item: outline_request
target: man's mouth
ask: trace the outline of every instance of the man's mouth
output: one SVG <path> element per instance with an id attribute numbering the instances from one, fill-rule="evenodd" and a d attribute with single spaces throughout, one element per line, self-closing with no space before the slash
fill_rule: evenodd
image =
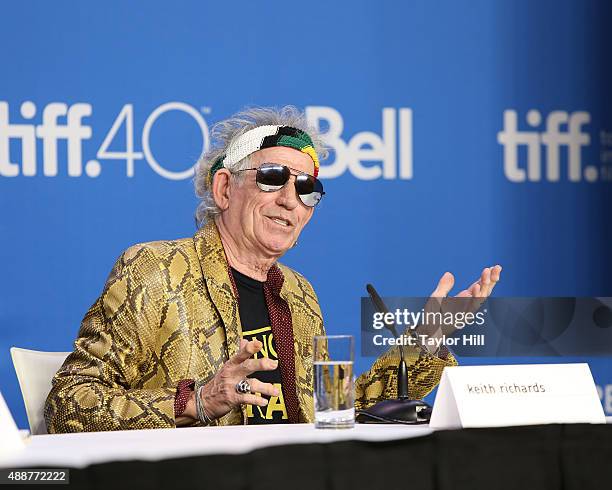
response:
<path id="1" fill-rule="evenodd" d="M 288 220 L 280 217 L 274 216 L 268 216 L 269 219 L 282 226 L 288 227 L 292 226 L 292 223 Z"/>

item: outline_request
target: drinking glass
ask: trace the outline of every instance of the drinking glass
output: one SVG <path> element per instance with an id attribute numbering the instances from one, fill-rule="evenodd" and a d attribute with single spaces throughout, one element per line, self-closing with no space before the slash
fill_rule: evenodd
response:
<path id="1" fill-rule="evenodd" d="M 353 374 L 354 352 L 354 337 L 349 335 L 333 335 L 329 336 L 314 336 L 313 362 L 314 366 L 314 383 L 315 427 L 337 429 L 354 427 L 355 416 L 354 401 L 354 381 Z"/>

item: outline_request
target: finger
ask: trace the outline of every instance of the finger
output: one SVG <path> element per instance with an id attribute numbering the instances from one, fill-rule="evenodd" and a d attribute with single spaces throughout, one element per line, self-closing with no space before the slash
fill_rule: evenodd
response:
<path id="1" fill-rule="evenodd" d="M 247 404 L 259 406 L 263 407 L 268 405 L 268 400 L 260 396 L 253 394 L 247 394 L 238 396 L 237 401 L 238 404 Z"/>
<path id="2" fill-rule="evenodd" d="M 249 375 L 255 372 L 262 371 L 270 371 L 275 370 L 278 366 L 278 361 L 267 358 L 262 358 L 258 359 L 249 359 L 243 362 L 238 368 L 238 375 L 244 377 Z"/>
<path id="3" fill-rule="evenodd" d="M 454 276 L 449 272 L 445 272 L 440 279 L 436 288 L 432 293 L 424 308 L 425 312 L 436 312 L 440 311 L 442 304 L 442 299 L 446 297 L 448 293 L 452 288 L 454 284 Z"/>
<path id="4" fill-rule="evenodd" d="M 485 297 L 485 298 L 489 296 L 496 282 L 493 279 L 493 267 L 491 267 L 486 269 L 488 272 L 487 276 L 487 280 L 484 284 L 483 286 L 483 290 L 481 292 L 481 297 Z"/>
<path id="5" fill-rule="evenodd" d="M 479 292 L 480 290 L 480 278 L 479 280 L 473 283 L 467 288 L 463 290 L 458 294 L 455 296 L 459 297 L 462 297 L 473 296 Z"/>
<path id="6" fill-rule="evenodd" d="M 454 278 L 453 274 L 449 272 L 445 272 L 441 278 L 436 288 L 431 295 L 433 297 L 446 297 L 452 288 L 454 284 Z"/>
<path id="7" fill-rule="evenodd" d="M 263 395 L 272 396 L 279 396 L 279 392 L 278 388 L 274 385 L 270 383 L 266 383 L 262 382 L 255 378 L 249 378 L 248 381 L 250 385 L 252 393 L 258 393 Z"/>
<path id="8" fill-rule="evenodd" d="M 227 362 L 232 365 L 241 365 L 245 361 L 250 358 L 256 353 L 260 351 L 263 345 L 259 340 L 245 341 L 241 341 L 241 342 L 239 351 L 233 356 Z"/>
<path id="9" fill-rule="evenodd" d="M 501 266 L 497 265 L 490 269 L 490 280 L 489 282 L 481 293 L 481 296 L 486 298 L 490 295 L 493 289 L 499 280 L 501 272 Z"/>
<path id="10" fill-rule="evenodd" d="M 481 274 L 480 280 L 477 282 L 479 283 L 478 292 L 475 296 L 480 297 L 484 296 L 488 296 L 489 291 L 491 283 L 491 268 L 484 268 Z"/>
<path id="11" fill-rule="evenodd" d="M 501 279 L 500 278 L 502 267 L 499 265 L 497 265 L 492 268 L 491 277 L 492 282 L 496 283 L 497 282 Z"/>
<path id="12" fill-rule="evenodd" d="M 481 274 L 480 282 L 481 286 L 487 287 L 491 282 L 491 268 L 486 267 L 488 268 L 484 268 Z"/>
<path id="13" fill-rule="evenodd" d="M 482 289 L 482 286 L 479 280 L 471 285 L 468 289 L 471 299 L 466 306 L 467 306 L 466 311 L 473 312 L 477 311 L 482 303 L 482 301 L 480 297 Z"/>
<path id="14" fill-rule="evenodd" d="M 492 292 L 497 283 L 500 279 L 501 271 L 501 266 L 497 265 L 491 269 L 491 283 L 488 292 L 487 296 L 491 295 Z"/>

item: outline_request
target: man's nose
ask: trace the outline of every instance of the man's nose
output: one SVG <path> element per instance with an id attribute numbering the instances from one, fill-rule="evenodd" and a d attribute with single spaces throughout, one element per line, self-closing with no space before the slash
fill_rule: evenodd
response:
<path id="1" fill-rule="evenodd" d="M 299 204 L 298 199 L 297 192 L 295 186 L 295 182 L 296 176 L 291 175 L 289 179 L 283 188 L 278 191 L 277 204 L 291 210 L 295 208 Z"/>

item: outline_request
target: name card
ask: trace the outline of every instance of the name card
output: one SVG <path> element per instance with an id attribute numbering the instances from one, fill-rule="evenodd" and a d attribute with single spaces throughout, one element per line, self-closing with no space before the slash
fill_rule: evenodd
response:
<path id="1" fill-rule="evenodd" d="M 457 366 L 444 368 L 437 394 L 429 427 L 441 429 L 509 426 L 557 423 L 605 423 L 605 417 L 589 366 L 585 363 L 567 364 L 498 365 L 492 366 Z"/>
<path id="2" fill-rule="evenodd" d="M 25 447 L 25 444 L 20 435 L 15 422 L 1 393 L 0 394 L 0 456 L 6 456 L 6 455 L 21 449 Z"/>

